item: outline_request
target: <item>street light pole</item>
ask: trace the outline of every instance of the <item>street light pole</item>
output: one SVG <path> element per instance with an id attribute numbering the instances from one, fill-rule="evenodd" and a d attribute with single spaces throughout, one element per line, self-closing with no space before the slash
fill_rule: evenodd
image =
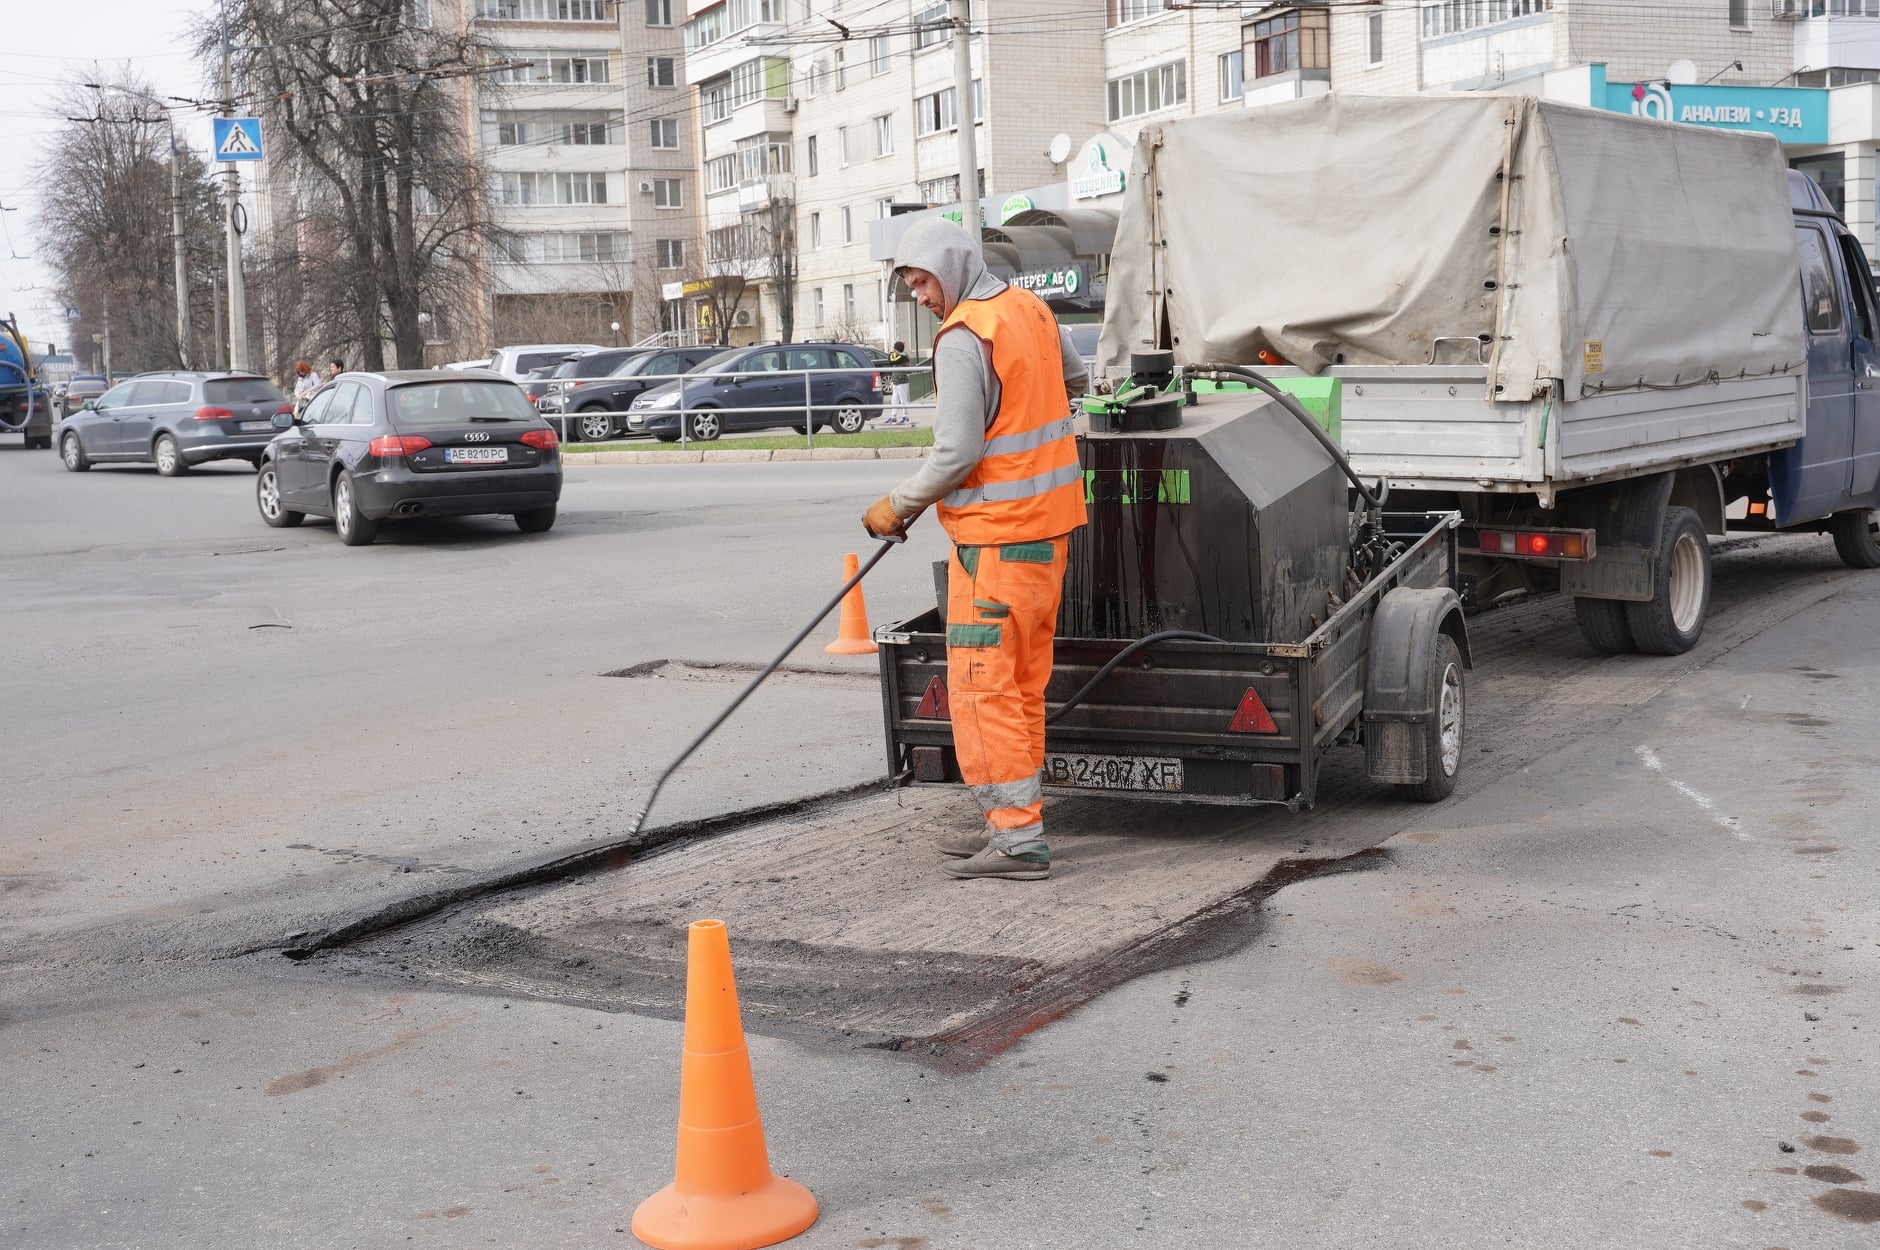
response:
<path id="1" fill-rule="evenodd" d="M 976 244 L 982 241 L 979 208 L 980 200 L 974 119 L 969 21 L 971 0 L 949 0 L 949 20 L 952 27 L 960 187 L 961 223 L 970 233 Z"/>
<path id="2" fill-rule="evenodd" d="M 240 209 L 240 174 L 235 163 L 229 162 L 226 172 L 227 182 L 225 213 L 228 295 L 229 369 L 244 371 L 249 369 L 245 296 L 241 265 L 241 232 L 238 227 Z M 222 24 L 221 103 L 223 117 L 234 117 L 231 62 L 232 50 L 225 13 Z"/>

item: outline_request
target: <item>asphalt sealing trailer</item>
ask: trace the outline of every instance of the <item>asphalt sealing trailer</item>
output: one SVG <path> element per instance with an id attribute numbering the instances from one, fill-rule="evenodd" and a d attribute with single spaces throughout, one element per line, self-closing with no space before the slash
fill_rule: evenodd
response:
<path id="1" fill-rule="evenodd" d="M 1369 780 L 1394 786 L 1404 796 L 1433 802 L 1452 792 L 1462 757 L 1469 644 L 1457 592 L 1457 514 L 1387 512 L 1383 489 L 1357 481 L 1321 425 L 1327 416 L 1248 371 L 1219 366 L 1176 372 L 1170 352 L 1140 352 L 1113 398 L 1087 400 L 1077 433 L 1089 520 L 1071 539 L 1047 708 L 1044 782 L 1050 792 L 1218 804 L 1312 806 L 1327 753 L 1337 746 L 1362 746 Z M 947 635 L 943 588 L 935 607 L 877 630 L 889 772 L 902 785 L 960 785 L 946 697 Z"/>

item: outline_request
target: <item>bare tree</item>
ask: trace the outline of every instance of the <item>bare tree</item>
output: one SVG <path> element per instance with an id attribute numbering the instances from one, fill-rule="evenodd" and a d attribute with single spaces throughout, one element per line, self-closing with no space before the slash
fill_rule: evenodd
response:
<path id="1" fill-rule="evenodd" d="M 428 8 L 400 0 L 229 0 L 229 35 L 236 46 L 235 71 L 246 105 L 259 111 L 292 176 L 276 189 L 288 202 L 283 226 L 258 258 L 259 273 L 278 288 L 261 298 L 283 345 L 316 342 L 355 357 L 367 368 L 384 368 L 387 342 L 397 367 L 416 368 L 426 363 L 422 312 L 448 309 L 455 321 L 473 306 L 474 262 L 500 234 L 479 209 L 479 172 L 462 125 L 466 81 L 485 70 L 485 48 L 475 33 L 429 26 Z M 203 53 L 220 56 L 221 28 L 203 28 Z"/>
<path id="2" fill-rule="evenodd" d="M 41 155 L 46 191 L 38 206 L 35 228 L 63 299 L 83 312 L 82 319 L 70 327 L 79 357 L 102 367 L 102 353 L 93 351 L 90 336 L 110 331 L 113 369 L 151 369 L 204 361 L 210 357 L 209 316 L 193 312 L 198 296 L 213 297 L 215 274 L 209 243 L 216 237 L 208 169 L 187 147 L 179 149 L 187 255 L 186 276 L 192 306 L 192 342 L 177 339 L 173 224 L 167 208 L 171 201 L 171 129 L 165 110 L 149 83 L 126 68 L 91 67 L 89 85 L 75 84 L 56 91 L 46 110 L 62 120 Z"/>
<path id="3" fill-rule="evenodd" d="M 754 215 L 754 224 L 761 237 L 765 252 L 767 278 L 777 310 L 781 342 L 795 342 L 795 302 L 798 274 L 798 256 L 795 201 L 790 198 L 773 195 L 764 208 Z"/>

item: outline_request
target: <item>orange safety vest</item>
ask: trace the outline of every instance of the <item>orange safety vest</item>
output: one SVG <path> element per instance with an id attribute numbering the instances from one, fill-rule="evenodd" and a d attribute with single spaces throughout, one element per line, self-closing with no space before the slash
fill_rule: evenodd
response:
<path id="1" fill-rule="evenodd" d="M 940 326 L 940 335 L 958 325 L 990 347 L 991 365 L 1000 385 L 999 407 L 988 427 L 982 458 L 966 478 L 940 501 L 936 512 L 945 531 L 958 546 L 1000 545 L 1054 538 L 1085 524 L 1085 489 L 1061 367 L 1061 340 L 1055 320 L 1043 301 L 1029 291 L 1010 286 L 988 300 L 962 300 Z"/>

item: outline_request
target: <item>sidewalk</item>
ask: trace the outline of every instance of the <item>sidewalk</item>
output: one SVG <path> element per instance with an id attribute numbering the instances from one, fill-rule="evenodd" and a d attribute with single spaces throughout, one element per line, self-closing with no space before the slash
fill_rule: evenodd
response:
<path id="1" fill-rule="evenodd" d="M 856 447 L 846 446 L 781 449 L 711 449 L 708 445 L 694 448 L 633 451 L 576 452 L 562 454 L 563 464 L 570 466 L 636 464 L 659 465 L 689 463 L 752 463 L 776 461 L 832 461 L 920 459 L 928 453 L 928 447 Z"/>

